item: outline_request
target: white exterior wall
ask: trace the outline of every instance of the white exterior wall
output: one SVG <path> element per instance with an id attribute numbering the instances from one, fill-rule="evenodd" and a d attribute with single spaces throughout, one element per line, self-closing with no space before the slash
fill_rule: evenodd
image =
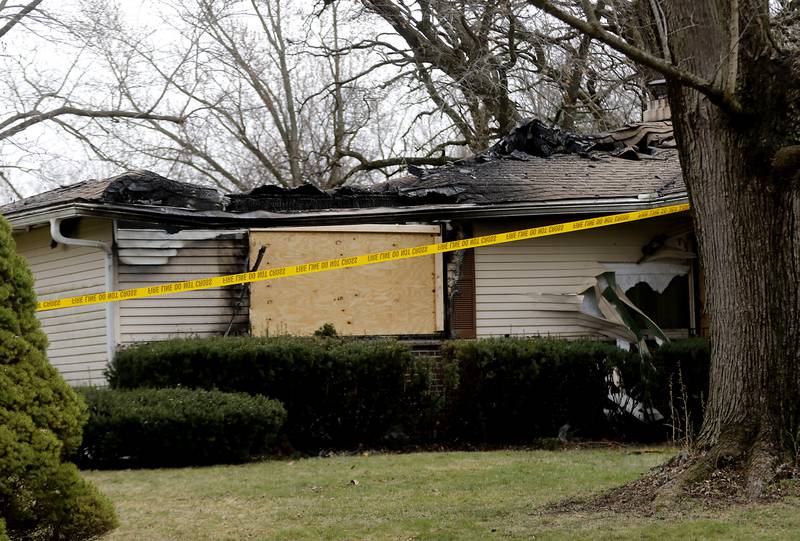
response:
<path id="1" fill-rule="evenodd" d="M 118 288 L 123 289 L 243 272 L 248 250 L 246 231 L 222 231 L 192 230 L 170 234 L 163 230 L 118 228 L 117 232 Z M 120 345 L 182 337 L 222 335 L 227 329 L 242 291 L 241 287 L 224 287 L 125 301 L 119 304 L 118 341 Z M 249 295 L 245 294 L 234 322 L 234 331 L 246 327 L 249 309 Z"/>
<path id="2" fill-rule="evenodd" d="M 609 270 L 601 263 L 636 263 L 642 256 L 642 248 L 658 234 L 685 231 L 689 226 L 688 218 L 680 216 L 657 218 L 631 223 L 480 248 L 475 248 L 476 316 L 477 337 L 512 335 L 535 335 L 565 337 L 593 337 L 630 338 L 602 320 L 580 312 L 580 293 L 596 283 L 595 276 Z M 474 227 L 477 236 L 566 221 L 552 218 L 536 222 L 479 223 Z"/>
<path id="3" fill-rule="evenodd" d="M 107 309 L 104 303 L 36 313 L 50 342 L 47 353 L 51 364 L 55 366 L 68 382 L 73 385 L 106 383 L 103 373 L 107 363 L 108 340 L 107 331 Z M 48 226 L 15 235 L 18 252 L 26 258 L 34 276 L 38 301 L 101 292 L 105 290 L 106 252 L 95 248 L 59 245 L 51 249 L 51 238 Z M 99 240 L 110 242 L 112 237 L 112 225 L 110 221 L 82 219 L 77 229 L 64 234 L 73 238 Z"/>

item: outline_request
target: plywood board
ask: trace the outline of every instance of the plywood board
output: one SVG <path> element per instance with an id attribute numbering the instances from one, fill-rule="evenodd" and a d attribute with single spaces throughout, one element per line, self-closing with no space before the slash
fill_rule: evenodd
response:
<path id="1" fill-rule="evenodd" d="M 326 323 L 332 323 L 341 335 L 377 335 L 430 334 L 443 330 L 442 258 L 431 255 L 417 258 L 256 283 L 251 284 L 250 317 L 252 334 L 261 336 L 280 334 L 309 335 Z M 250 235 L 250 254 L 253 261 L 261 244 L 268 248 L 260 268 L 290 265 L 330 258 L 352 256 L 394 248 L 404 248 L 439 242 L 438 228 L 427 226 L 381 226 L 367 227 L 360 225 L 349 228 L 340 226 L 328 228 L 282 228 L 278 230 L 251 230 Z"/>

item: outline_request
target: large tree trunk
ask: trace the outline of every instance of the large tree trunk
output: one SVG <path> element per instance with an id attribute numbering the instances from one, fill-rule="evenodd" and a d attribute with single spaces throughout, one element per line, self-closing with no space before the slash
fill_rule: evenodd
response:
<path id="1" fill-rule="evenodd" d="M 696 91 L 677 85 L 670 85 L 670 100 L 684 175 L 689 188 L 700 253 L 708 287 L 707 305 L 711 316 L 712 358 L 709 399 L 697 449 L 704 455 L 684 478 L 693 481 L 723 464 L 739 464 L 745 471 L 749 496 L 758 496 L 787 456 L 786 451 L 798 434 L 800 395 L 800 187 L 800 149 L 797 145 L 797 81 L 793 67 L 772 49 L 766 29 L 756 16 L 767 2 L 740 0 L 740 39 L 731 47 L 731 16 L 737 2 L 722 0 L 695 3 L 676 0 L 667 4 L 671 30 L 669 46 L 674 59 L 686 59 L 682 66 L 711 80 L 732 76 L 745 113 L 727 112 Z M 738 58 L 734 68 L 727 61 Z"/>

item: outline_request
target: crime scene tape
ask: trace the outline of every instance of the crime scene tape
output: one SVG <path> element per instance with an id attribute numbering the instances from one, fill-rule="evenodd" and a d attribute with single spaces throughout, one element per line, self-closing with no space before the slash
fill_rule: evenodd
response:
<path id="1" fill-rule="evenodd" d="M 121 290 L 57 299 L 40 301 L 37 305 L 38 312 L 77 306 L 119 301 L 263 281 L 412 258 L 460 250 L 506 243 L 608 226 L 686 211 L 690 208 L 687 203 L 638 211 L 610 215 L 556 224 L 446 242 L 318 261 L 241 273 Z"/>

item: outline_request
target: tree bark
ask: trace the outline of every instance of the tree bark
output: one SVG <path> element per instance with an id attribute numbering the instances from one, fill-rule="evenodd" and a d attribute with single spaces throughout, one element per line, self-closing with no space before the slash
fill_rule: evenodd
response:
<path id="1" fill-rule="evenodd" d="M 710 394 L 697 449 L 707 457 L 688 471 L 685 480 L 691 481 L 724 463 L 739 463 L 746 471 L 746 490 L 751 497 L 758 497 L 786 457 L 788 440 L 798 437 L 800 390 L 800 185 L 797 119 L 797 76 L 790 59 L 773 49 L 765 22 L 756 15 L 766 10 L 766 2 L 719 0 L 700 3 L 664 2 L 671 30 L 670 46 L 673 59 L 680 59 L 683 67 L 709 80 L 733 76 L 737 80 L 721 82 L 722 87 L 735 89 L 744 109 L 742 114 L 733 114 L 718 107 L 698 91 L 676 83 L 670 84 L 670 101 L 684 177 L 689 190 L 702 263 L 708 287 L 707 305 L 711 316 L 711 355 Z M 736 27 L 744 29 L 733 41 L 730 34 Z"/>

